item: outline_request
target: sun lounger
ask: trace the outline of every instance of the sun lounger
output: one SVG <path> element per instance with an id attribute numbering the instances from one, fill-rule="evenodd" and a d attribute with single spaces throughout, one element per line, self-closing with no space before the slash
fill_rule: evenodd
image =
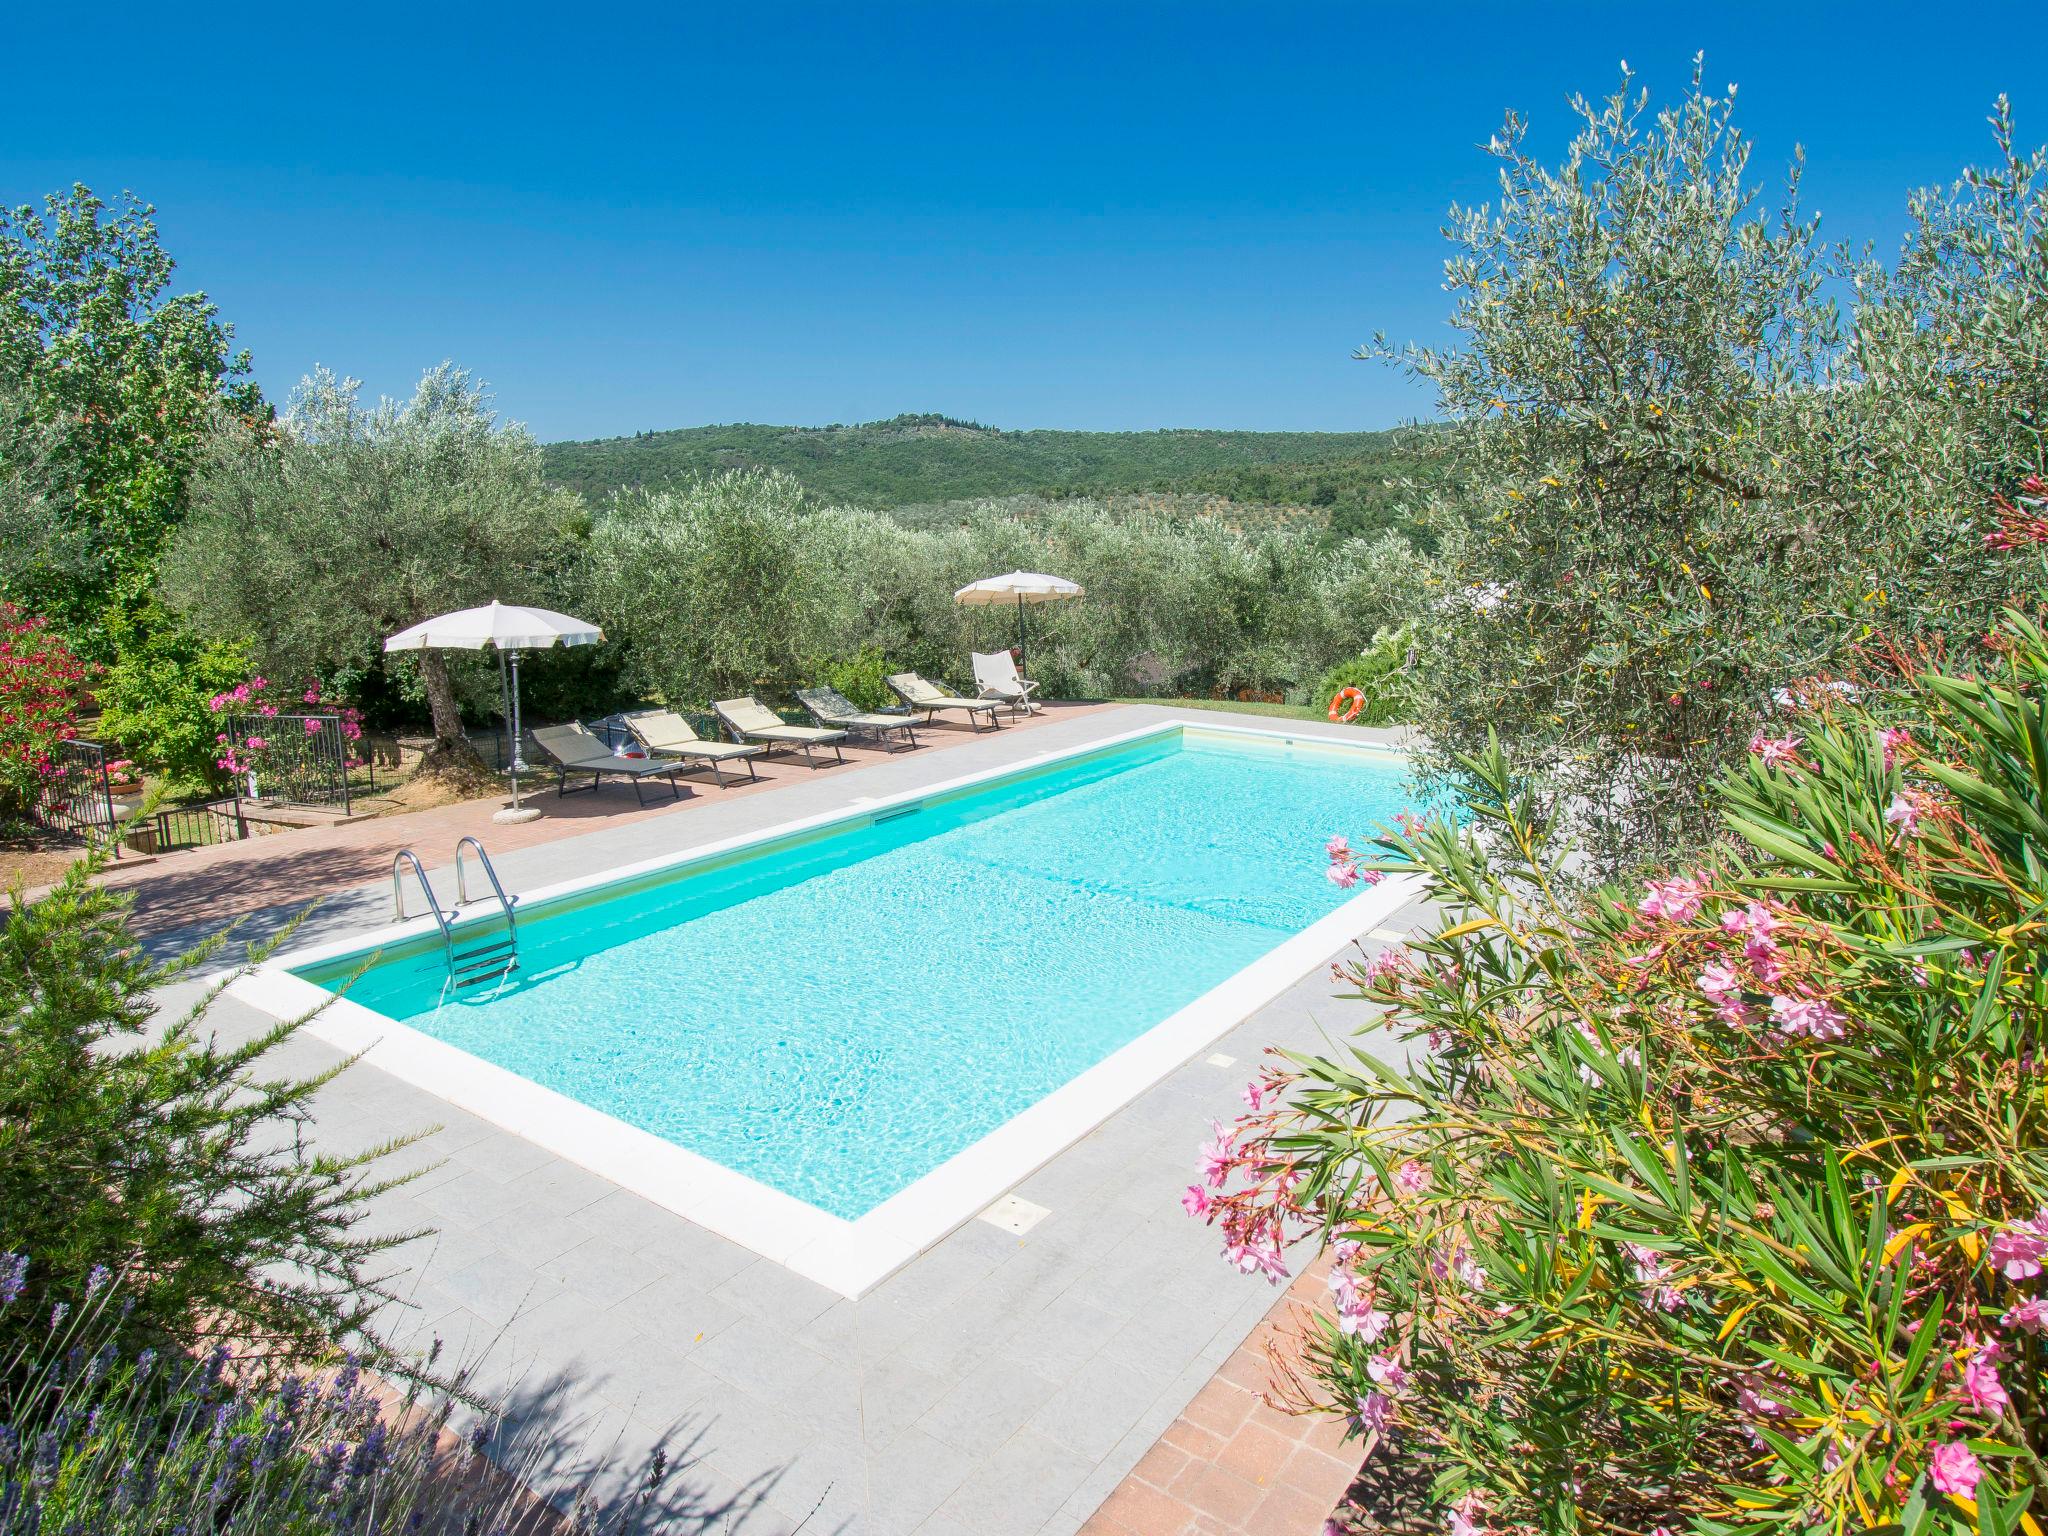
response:
<path id="1" fill-rule="evenodd" d="M 681 799 L 681 788 L 677 780 L 678 764 L 647 758 L 623 758 L 616 755 L 602 739 L 577 722 L 561 726 L 534 728 L 533 739 L 556 762 L 558 796 L 570 793 L 568 782 L 570 774 L 587 774 L 591 781 L 585 788 L 595 791 L 606 776 L 630 780 L 641 804 L 647 804 L 642 782 L 651 778 L 667 778 L 675 798 Z"/>
<path id="2" fill-rule="evenodd" d="M 884 681 L 912 709 L 924 712 L 928 724 L 939 711 L 966 710 L 975 729 L 982 729 L 980 722 L 985 716 L 992 727 L 999 727 L 998 701 L 965 698 L 925 679 L 914 671 L 889 675 Z"/>
<path id="3" fill-rule="evenodd" d="M 759 780 L 753 759 L 766 750 L 760 746 L 709 740 L 700 737 L 684 717 L 667 708 L 627 712 L 620 717 L 631 734 L 654 756 L 677 758 L 709 767 L 721 788 L 726 786 L 722 765 L 728 762 L 738 762 L 745 766 L 751 779 Z"/>
<path id="4" fill-rule="evenodd" d="M 796 689 L 796 698 L 822 727 L 843 729 L 854 734 L 884 738 L 899 733 L 911 749 L 918 745 L 914 732 L 916 722 L 910 715 L 862 711 L 835 688 L 821 687 Z"/>
<path id="5" fill-rule="evenodd" d="M 975 680 L 982 697 L 1008 703 L 1015 710 L 1026 713 L 1035 712 L 1038 707 L 1029 697 L 1040 685 L 1035 681 L 1024 679 L 1018 674 L 1014 657 L 1008 650 L 995 653 L 971 653 Z"/>
<path id="6" fill-rule="evenodd" d="M 816 747 L 831 745 L 837 760 L 843 762 L 840 745 L 847 737 L 846 730 L 789 724 L 752 696 L 716 701 L 712 709 L 735 738 L 769 747 L 802 748 L 809 762 Z"/>

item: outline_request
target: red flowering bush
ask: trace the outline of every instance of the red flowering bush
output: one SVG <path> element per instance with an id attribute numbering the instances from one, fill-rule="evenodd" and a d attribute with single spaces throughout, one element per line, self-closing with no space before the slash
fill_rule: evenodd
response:
<path id="1" fill-rule="evenodd" d="M 1497 751 L 1470 757 L 1470 824 L 1431 820 L 1385 834 L 1374 867 L 1421 874 L 1450 924 L 1355 969 L 1359 995 L 1378 1004 L 1403 1056 L 1356 1046 L 1345 1059 L 1300 1057 L 1254 1086 L 1239 1124 L 1216 1128 L 1187 1204 L 1219 1224 L 1238 1263 L 1285 1274 L 1284 1243 L 1304 1231 L 1337 1254 L 1330 1306 L 1310 1342 L 1308 1400 L 1347 1419 L 1378 1456 L 1421 1456 L 1452 1532 L 2034 1531 L 2048 1479 L 2048 1137 L 2048 637 L 2012 612 L 1989 675 L 1918 665 L 1856 693 L 1831 688 L 1715 786 L 1730 837 L 1694 868 L 1582 900 L 1562 894 L 1568 857 Z"/>
<path id="2" fill-rule="evenodd" d="M 24 807 L 56 769 L 53 754 L 57 744 L 78 735 L 74 721 L 87 696 L 88 669 L 52 631 L 46 619 L 24 614 L 12 604 L 0 603 L 0 809 Z"/>

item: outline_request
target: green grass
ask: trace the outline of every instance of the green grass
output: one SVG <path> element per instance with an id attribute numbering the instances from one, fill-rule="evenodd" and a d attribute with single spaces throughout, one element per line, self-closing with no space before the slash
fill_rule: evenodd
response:
<path id="1" fill-rule="evenodd" d="M 1325 712 L 1312 706 L 1279 703 L 1247 702 L 1201 698 L 1149 698 L 1129 697 L 1112 700 L 1121 704 L 1137 704 L 1236 713 L 1288 719 L 1316 720 L 1325 718 Z"/>

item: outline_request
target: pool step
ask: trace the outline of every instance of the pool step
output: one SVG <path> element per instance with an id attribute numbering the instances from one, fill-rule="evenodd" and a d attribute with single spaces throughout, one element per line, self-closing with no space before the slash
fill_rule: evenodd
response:
<path id="1" fill-rule="evenodd" d="M 458 986 L 467 986 L 495 979 L 517 968 L 518 962 L 515 939 L 509 937 L 464 951 L 453 951 L 450 956 L 451 971 Z"/>

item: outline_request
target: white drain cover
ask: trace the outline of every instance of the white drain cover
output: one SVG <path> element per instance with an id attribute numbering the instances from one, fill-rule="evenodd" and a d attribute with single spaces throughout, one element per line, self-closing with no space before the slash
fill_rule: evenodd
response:
<path id="1" fill-rule="evenodd" d="M 1208 1064 L 1221 1068 L 1233 1067 L 1238 1063 L 1235 1057 L 1221 1053 L 1215 1053 L 1206 1057 Z"/>
<path id="2" fill-rule="evenodd" d="M 981 1213 L 979 1219 L 1014 1235 L 1021 1235 L 1029 1231 L 1050 1214 L 1049 1209 L 1025 1200 L 1013 1194 L 1003 1197 Z"/>

